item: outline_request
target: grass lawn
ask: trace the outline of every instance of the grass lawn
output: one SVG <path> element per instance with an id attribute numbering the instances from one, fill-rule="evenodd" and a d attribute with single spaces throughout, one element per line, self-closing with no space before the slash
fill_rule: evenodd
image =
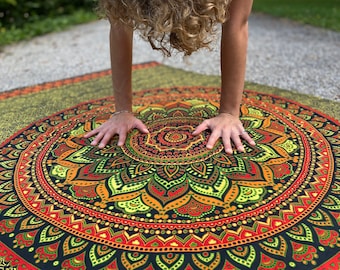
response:
<path id="1" fill-rule="evenodd" d="M 13 27 L 9 29 L 0 28 L 0 46 L 6 45 L 20 41 L 29 39 L 33 37 L 45 34 L 52 32 L 62 31 L 73 25 L 84 23 L 96 20 L 98 17 L 94 11 L 90 11 L 78 9 L 75 13 L 68 15 L 63 15 L 58 17 L 48 18 L 43 19 L 27 24 L 22 28 L 15 28 Z"/>
<path id="2" fill-rule="evenodd" d="M 254 0 L 253 11 L 258 12 L 269 14 L 274 16 L 288 18 L 297 21 L 315 26 L 329 29 L 337 31 L 340 31 L 340 0 L 272 0 Z"/>

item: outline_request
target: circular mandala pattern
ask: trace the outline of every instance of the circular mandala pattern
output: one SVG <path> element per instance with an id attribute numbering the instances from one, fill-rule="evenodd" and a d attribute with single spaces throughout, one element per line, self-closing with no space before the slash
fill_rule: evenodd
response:
<path id="1" fill-rule="evenodd" d="M 205 119 L 218 113 L 218 90 L 214 88 L 184 88 L 178 89 L 155 89 L 137 93 L 134 100 L 138 116 L 149 128 L 150 134 L 142 134 L 135 130 L 129 133 L 126 144 L 119 148 L 115 137 L 105 149 L 90 146 L 91 139 L 86 139 L 82 136 L 109 118 L 111 100 L 105 99 L 81 105 L 40 121 L 13 137 L 2 147 L 1 178 L 0 188 L 2 193 L 0 204 L 2 222 L 0 226 L 1 232 L 14 239 L 17 247 L 29 249 L 37 242 L 48 244 L 49 250 L 68 252 L 64 265 L 71 265 L 78 261 L 90 260 L 94 269 L 97 259 L 99 266 L 112 261 L 126 267 L 138 262 L 141 267 L 152 261 L 160 266 L 182 266 L 186 259 L 195 268 L 214 264 L 216 269 L 236 265 L 251 268 L 256 263 L 260 266 L 269 263 L 280 269 L 287 266 L 281 259 L 290 254 L 291 266 L 299 264 L 309 267 L 317 262 L 319 252 L 339 246 L 339 233 L 331 228 L 339 217 L 339 185 L 335 166 L 339 155 L 339 127 L 337 123 L 295 103 L 279 98 L 247 91 L 241 108 L 243 125 L 256 142 L 256 146 L 245 145 L 245 153 L 226 154 L 220 141 L 210 150 L 205 147 L 211 132 L 206 131 L 195 137 L 191 133 Z M 47 252 L 35 248 L 36 264 L 52 262 L 52 258 L 46 258 Z M 16 236 L 10 235 L 20 228 Z M 319 247 L 314 248 L 313 243 L 319 243 Z"/>
<path id="2" fill-rule="evenodd" d="M 222 144 L 218 142 L 218 147 L 213 151 L 208 151 L 206 147 L 208 136 L 201 134 L 197 136 L 193 136 L 194 127 L 201 123 L 205 119 L 186 116 L 183 116 L 183 111 L 180 116 L 173 115 L 171 118 L 166 118 L 158 119 L 148 123 L 148 127 L 150 133 L 144 136 L 140 136 L 140 133 L 136 131 L 132 132 L 131 136 L 127 143 L 123 146 L 122 151 L 132 159 L 144 163 L 149 163 L 168 166 L 169 165 L 182 165 L 202 161 L 222 150 Z"/>

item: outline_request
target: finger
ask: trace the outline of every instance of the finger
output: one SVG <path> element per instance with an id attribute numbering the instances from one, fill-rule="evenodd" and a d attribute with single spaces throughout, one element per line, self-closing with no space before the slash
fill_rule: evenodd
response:
<path id="1" fill-rule="evenodd" d="M 193 136 L 194 134 L 194 136 L 199 134 L 203 131 L 207 129 L 208 129 L 208 125 L 207 125 L 206 121 L 204 121 L 199 125 L 198 125 L 192 134 Z"/>
<path id="2" fill-rule="evenodd" d="M 137 121 L 136 126 L 137 129 L 143 133 L 149 133 L 149 131 L 145 124 L 141 121 L 139 121 L 141 120 Z"/>
<path id="3" fill-rule="evenodd" d="M 97 135 L 91 143 L 92 146 L 96 146 L 102 139 L 104 135 L 103 133 L 98 133 Z"/>
<path id="4" fill-rule="evenodd" d="M 235 134 L 232 134 L 231 138 L 236 148 L 239 152 L 245 152 L 245 151 L 244 147 L 242 143 L 239 135 L 234 133 Z"/>
<path id="5" fill-rule="evenodd" d="M 89 138 L 97 134 L 98 134 L 98 130 L 96 129 L 93 130 L 89 132 L 84 135 L 84 138 Z"/>
<path id="6" fill-rule="evenodd" d="M 216 142 L 219 138 L 219 136 L 216 132 L 212 132 L 210 136 L 206 146 L 208 149 L 212 149 L 214 146 Z"/>
<path id="7" fill-rule="evenodd" d="M 224 135 L 222 138 L 223 143 L 225 151 L 228 154 L 232 154 L 233 152 L 231 144 L 230 137 L 229 135 Z"/>
<path id="8" fill-rule="evenodd" d="M 119 134 L 119 139 L 117 145 L 119 146 L 123 146 L 126 140 L 127 134 L 126 132 L 123 132 Z"/>
<path id="9" fill-rule="evenodd" d="M 113 135 L 110 133 L 106 133 L 102 138 L 98 147 L 102 149 L 103 148 L 106 146 L 111 139 Z"/>
<path id="10" fill-rule="evenodd" d="M 255 145 L 256 145 L 255 141 L 253 140 L 247 132 L 242 132 L 241 137 L 249 143 L 249 144 L 254 146 Z"/>

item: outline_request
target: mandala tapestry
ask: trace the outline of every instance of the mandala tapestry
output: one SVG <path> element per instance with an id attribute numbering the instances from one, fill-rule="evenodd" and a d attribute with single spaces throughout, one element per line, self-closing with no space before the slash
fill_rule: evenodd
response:
<path id="1" fill-rule="evenodd" d="M 206 131 L 196 137 L 192 135 L 193 129 L 205 119 L 218 114 L 219 90 L 213 87 L 175 87 L 150 89 L 134 93 L 134 112 L 149 128 L 150 134 L 142 134 L 135 130 L 129 133 L 126 144 L 118 148 L 116 136 L 104 150 L 90 145 L 92 139 L 85 139 L 83 135 L 106 121 L 112 113 L 112 98 L 106 98 L 83 103 L 36 122 L 16 134 L 2 144 L 0 168 L 0 266 L 16 269 L 251 269 L 339 269 L 340 180 L 340 130 L 337 120 L 290 100 L 253 91 L 245 91 L 241 111 L 241 118 L 247 131 L 256 142 L 256 146 L 245 145 L 245 153 L 226 154 L 220 141 L 210 150 L 205 147 L 211 132 Z"/>

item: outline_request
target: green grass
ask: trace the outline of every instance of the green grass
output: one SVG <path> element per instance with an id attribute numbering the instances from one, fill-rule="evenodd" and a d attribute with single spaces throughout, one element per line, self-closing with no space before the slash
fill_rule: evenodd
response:
<path id="1" fill-rule="evenodd" d="M 9 29 L 3 28 L 0 29 L 0 46 L 6 45 L 20 41 L 30 39 L 36 36 L 43 35 L 51 32 L 55 32 L 64 30 L 71 26 L 88 22 L 93 21 L 97 18 L 97 16 L 94 11 L 77 10 L 75 13 L 68 15 L 64 15 L 56 17 L 42 19 L 38 21 L 26 24 L 23 28 L 15 28 L 13 27 Z"/>
<path id="2" fill-rule="evenodd" d="M 254 0 L 253 9 L 254 12 L 259 12 L 269 14 L 277 17 L 281 17 L 286 18 L 297 21 L 302 23 L 324 28 L 336 31 L 340 31 L 340 0 Z"/>

